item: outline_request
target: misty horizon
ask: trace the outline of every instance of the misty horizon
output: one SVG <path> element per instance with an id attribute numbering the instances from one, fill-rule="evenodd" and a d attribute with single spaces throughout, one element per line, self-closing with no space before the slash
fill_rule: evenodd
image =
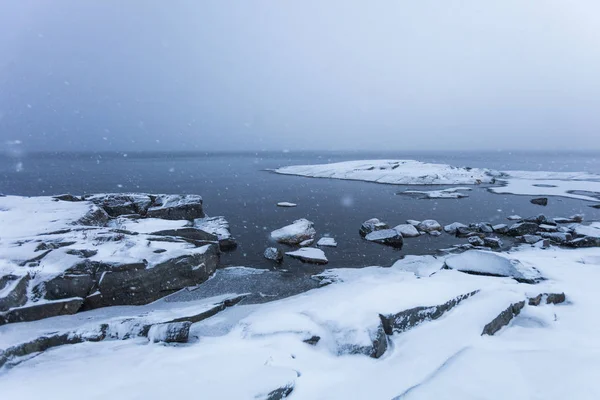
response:
<path id="1" fill-rule="evenodd" d="M 600 125 L 600 4 L 588 0 L 569 4 L 556 0 L 524 3 L 514 0 L 486 5 L 476 1 L 424 2 L 317 2 L 285 3 L 260 1 L 228 5 L 218 2 L 136 2 L 63 0 L 55 3 L 26 0 L 6 3 L 0 16 L 0 146 L 9 151 L 178 151 L 218 152 L 239 151 L 429 151 L 500 150 L 553 151 L 598 150 Z"/>

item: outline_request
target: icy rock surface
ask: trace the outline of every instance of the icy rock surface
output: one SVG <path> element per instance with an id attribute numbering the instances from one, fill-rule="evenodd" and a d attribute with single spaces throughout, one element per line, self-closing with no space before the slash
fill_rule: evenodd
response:
<path id="1" fill-rule="evenodd" d="M 403 238 L 400 232 L 394 229 L 383 229 L 385 230 L 380 230 L 369 233 L 365 237 L 366 240 L 369 241 L 390 246 L 397 248 L 401 248 L 403 245 Z"/>
<path id="2" fill-rule="evenodd" d="M 424 232 L 431 233 L 435 231 L 441 232 L 442 231 L 442 227 L 437 221 L 433 220 L 424 220 L 418 224 L 417 229 Z"/>
<path id="3" fill-rule="evenodd" d="M 184 343 L 188 341 L 189 331 L 192 322 L 184 321 L 180 322 L 167 323 L 152 325 L 149 330 L 147 336 L 149 341 L 155 343 L 159 342 L 170 343 Z"/>

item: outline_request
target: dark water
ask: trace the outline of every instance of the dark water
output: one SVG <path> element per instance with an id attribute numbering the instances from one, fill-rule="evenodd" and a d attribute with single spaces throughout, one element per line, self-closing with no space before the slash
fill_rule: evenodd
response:
<path id="1" fill-rule="evenodd" d="M 239 244 L 238 249 L 221 257 L 223 265 L 241 265 L 265 268 L 275 267 L 261 256 L 265 248 L 273 244 L 268 237 L 270 232 L 303 217 L 314 222 L 319 237 L 326 233 L 336 238 L 339 247 L 324 249 L 330 262 L 328 267 L 352 267 L 370 265 L 388 265 L 403 255 L 431 253 L 456 243 L 466 243 L 465 239 L 457 239 L 445 234 L 440 237 L 425 236 L 406 239 L 404 248 L 400 251 L 363 241 L 357 233 L 363 220 L 378 217 L 393 226 L 409 219 L 437 219 L 442 225 L 457 221 L 465 223 L 486 221 L 493 223 L 507 222 L 505 217 L 512 214 L 527 216 L 543 213 L 550 217 L 584 213 L 587 219 L 600 219 L 600 211 L 588 207 L 589 202 L 565 198 L 551 198 L 547 208 L 529 203 L 530 196 L 499 195 L 488 192 L 485 187 L 475 187 L 466 199 L 422 200 L 395 194 L 409 187 L 352 181 L 330 180 L 278 175 L 264 170 L 287 165 L 322 163 L 357 159 L 402 158 L 461 166 L 484 167 L 502 170 L 535 170 L 600 172 L 600 156 L 589 153 L 568 154 L 490 153 L 403 154 L 383 153 L 232 153 L 228 154 L 170 153 L 32 154 L 15 157 L 0 157 L 0 193 L 22 195 L 53 195 L 62 193 L 85 194 L 104 192 L 193 193 L 204 196 L 206 214 L 223 215 L 229 220 L 232 232 Z M 287 258 L 279 269 L 312 273 L 324 269 Z M 296 208 L 277 208 L 276 203 L 282 201 L 298 203 Z M 424 191 L 442 187 L 437 186 L 421 186 Z"/>

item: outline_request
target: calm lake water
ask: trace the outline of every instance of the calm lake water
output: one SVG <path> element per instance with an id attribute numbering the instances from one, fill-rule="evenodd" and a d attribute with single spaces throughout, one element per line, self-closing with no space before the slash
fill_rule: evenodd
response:
<path id="1" fill-rule="evenodd" d="M 457 221 L 465 223 L 486 221 L 493 223 L 504 223 L 508 215 L 517 214 L 525 217 L 542 213 L 550 217 L 584 213 L 587 219 L 600 219 L 600 211 L 589 207 L 589 202 L 565 198 L 551 198 L 547 208 L 529 203 L 530 196 L 500 195 L 488 192 L 485 186 L 476 187 L 465 199 L 423 200 L 395 194 L 409 188 L 404 186 L 278 175 L 265 170 L 288 165 L 321 163 L 360 159 L 415 159 L 420 161 L 445 163 L 457 166 L 485 167 L 502 170 L 535 170 L 600 172 L 600 156 L 591 153 L 553 154 L 496 152 L 492 153 L 336 153 L 265 153 L 106 153 L 32 154 L 15 157 L 0 156 L 0 193 L 31 196 L 67 193 L 82 194 L 106 192 L 190 193 L 203 195 L 206 213 L 211 216 L 224 215 L 230 223 L 232 232 L 239 244 L 238 249 L 222 256 L 223 266 L 245 266 L 311 273 L 324 269 L 287 258 L 278 267 L 262 257 L 264 249 L 274 244 L 269 237 L 270 232 L 303 217 L 313 221 L 319 237 L 327 233 L 337 240 L 338 248 L 324 248 L 329 261 L 328 267 L 356 267 L 368 265 L 389 265 L 403 255 L 434 253 L 439 249 L 467 241 L 445 234 L 440 237 L 425 236 L 406 239 L 404 249 L 398 250 L 364 241 L 357 233 L 363 220 L 376 217 L 393 226 L 409 219 L 437 219 L 442 225 Z M 297 208 L 277 208 L 276 202 L 289 201 L 299 204 Z M 448 186 L 422 186 L 424 191 Z"/>

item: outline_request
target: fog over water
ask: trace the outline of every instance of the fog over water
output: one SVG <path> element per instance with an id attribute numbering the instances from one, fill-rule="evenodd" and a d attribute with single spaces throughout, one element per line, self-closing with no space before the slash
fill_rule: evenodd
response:
<path id="1" fill-rule="evenodd" d="M 111 151 L 116 150 L 198 150 L 203 151 L 309 149 L 322 150 L 468 150 L 487 149 L 568 150 L 600 149 L 600 3 L 596 0 L 507 0 L 486 3 L 478 0 L 420 1 L 224 1 L 5 0 L 0 9 L 0 144 L 5 147 L 19 146 L 22 151 L 59 150 Z"/>

